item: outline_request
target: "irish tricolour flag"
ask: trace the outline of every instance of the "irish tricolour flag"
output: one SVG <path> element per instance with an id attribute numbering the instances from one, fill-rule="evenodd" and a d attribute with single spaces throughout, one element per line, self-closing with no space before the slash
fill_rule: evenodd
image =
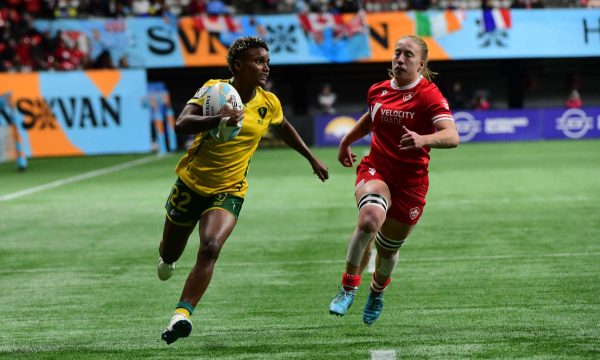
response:
<path id="1" fill-rule="evenodd" d="M 419 11 L 415 12 L 415 32 L 418 36 L 425 37 L 439 37 L 458 30 L 461 29 L 462 24 L 465 19 L 465 12 L 462 10 L 447 10 L 445 11 L 431 11 L 423 12 Z"/>

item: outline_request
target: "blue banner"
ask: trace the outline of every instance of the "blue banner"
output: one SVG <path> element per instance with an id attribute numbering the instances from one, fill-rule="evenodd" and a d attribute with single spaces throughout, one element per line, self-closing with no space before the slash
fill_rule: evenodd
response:
<path id="1" fill-rule="evenodd" d="M 559 139 L 577 139 L 600 138 L 600 107 L 579 109 L 541 109 L 519 110 L 462 110 L 454 113 L 455 121 L 462 143 L 470 142 L 501 141 L 525 141 Z M 315 141 L 315 146 L 338 146 L 340 141 L 352 128 L 361 114 L 346 115 L 319 116 L 314 119 Z M 370 144 L 370 136 L 367 136 L 354 144 Z"/>
<path id="2" fill-rule="evenodd" d="M 362 114 L 352 114 L 350 115 L 325 115 L 319 116 L 314 119 L 314 129 L 315 133 L 314 140 L 315 145 L 320 146 L 337 146 L 341 140 L 355 125 Z M 371 141 L 370 135 L 368 135 L 353 144 L 357 145 L 369 145 Z"/>
<path id="3" fill-rule="evenodd" d="M 512 141 L 558 139 L 571 139 L 600 138 L 600 108 L 568 109 L 557 109 L 506 110 L 476 111 L 459 111 L 454 113 L 457 128 L 462 142 L 483 141 Z"/>
<path id="4" fill-rule="evenodd" d="M 94 60 L 108 52 L 114 65 L 124 60 L 132 67 L 155 68 L 168 67 L 225 66 L 228 47 L 236 38 L 249 35 L 261 37 L 269 43 L 272 65 L 371 61 L 369 62 L 389 62 L 397 39 L 407 35 L 419 35 L 428 42 L 430 60 L 473 59 L 592 57 L 600 57 L 600 9 L 554 9 L 532 10 L 494 9 L 490 10 L 407 11 L 399 12 L 342 14 L 320 13 L 305 13 L 292 15 L 210 16 L 204 14 L 192 17 L 65 20 L 37 20 L 33 23 L 37 29 L 53 36 L 61 32 L 63 40 Z"/>

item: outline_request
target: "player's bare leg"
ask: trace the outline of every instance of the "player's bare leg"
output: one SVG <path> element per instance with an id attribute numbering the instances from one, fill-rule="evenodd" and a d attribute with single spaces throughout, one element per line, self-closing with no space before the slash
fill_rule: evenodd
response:
<path id="1" fill-rule="evenodd" d="M 329 312 L 334 315 L 343 316 L 352 305 L 356 292 L 361 280 L 361 274 L 364 269 L 365 264 L 365 251 L 385 221 L 387 209 L 390 204 L 390 193 L 388 187 L 384 182 L 377 180 L 372 180 L 359 187 L 356 192 L 356 198 L 359 210 L 358 220 L 358 224 L 350 240 L 348 248 L 346 263 L 346 270 L 342 277 L 342 287 L 330 304 L 329 308 Z"/>
<path id="2" fill-rule="evenodd" d="M 227 211 L 221 210 L 211 210 L 202 216 L 199 227 L 200 237 L 200 247 L 197 256 L 196 262 L 187 278 L 178 304 L 174 315 L 166 329 L 162 334 L 162 338 L 169 344 L 180 338 L 189 336 L 192 329 L 192 325 L 189 319 L 194 309 L 205 292 L 212 278 L 214 267 L 223 245 L 235 227 L 236 219 L 232 214 Z"/>
<path id="3" fill-rule="evenodd" d="M 359 274 L 363 274 L 365 270 L 365 269 L 369 268 L 370 273 L 374 273 L 374 270 L 371 270 L 372 265 L 374 268 L 374 255 L 376 255 L 376 250 L 374 253 L 373 249 L 373 245 L 374 237 L 365 249 L 364 253 L 359 266 Z"/>
<path id="4" fill-rule="evenodd" d="M 190 272 L 183 289 L 180 301 L 186 301 L 194 306 L 198 303 L 208 286 L 212 278 L 214 267 L 223 245 L 233 230 L 236 224 L 236 219 L 230 212 L 223 210 L 211 210 L 204 215 L 200 220 L 200 247 L 197 256 L 196 263 Z"/>
<path id="5" fill-rule="evenodd" d="M 170 221 L 168 217 L 166 217 L 163 232 L 163 236 L 159 248 L 159 253 L 160 255 L 157 269 L 157 273 L 160 280 L 166 280 L 171 277 L 175 269 L 175 264 L 182 254 L 185 248 L 190 235 L 196 225 L 184 226 L 178 225 Z"/>
<path id="6" fill-rule="evenodd" d="M 392 219 L 387 219 L 377 236 L 375 242 L 377 250 L 376 268 L 371 281 L 369 294 L 363 310 L 363 321 L 367 324 L 372 324 L 380 317 L 383 307 L 384 292 L 391 281 L 391 275 L 395 268 L 398 261 L 400 248 L 414 227 L 414 225 L 405 224 Z"/>

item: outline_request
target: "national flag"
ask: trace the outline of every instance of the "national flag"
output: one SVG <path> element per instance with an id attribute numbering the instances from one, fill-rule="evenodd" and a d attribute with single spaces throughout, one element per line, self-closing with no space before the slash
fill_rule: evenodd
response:
<path id="1" fill-rule="evenodd" d="M 238 32 L 241 30 L 241 26 L 239 22 L 233 16 L 227 15 L 210 15 L 203 14 L 194 17 L 194 24 L 195 28 L 199 31 L 204 31 L 216 33 L 227 32 Z"/>
<path id="2" fill-rule="evenodd" d="M 362 58 L 366 58 L 370 56 L 370 51 L 366 19 L 364 12 L 359 12 L 355 16 L 326 13 L 305 13 L 297 15 L 298 23 L 305 33 L 308 41 L 308 45 L 309 53 L 317 57 L 324 58 L 332 62 L 350 62 Z"/>
<path id="3" fill-rule="evenodd" d="M 512 24 L 510 10 L 505 8 L 500 9 L 483 9 L 482 30 L 485 32 L 491 32 L 497 29 L 510 29 Z"/>
<path id="4" fill-rule="evenodd" d="M 327 29 L 335 28 L 344 24 L 341 14 L 321 13 L 304 13 L 299 15 L 298 14 L 299 21 L 302 28 L 305 32 L 312 34 L 322 32 Z"/>
<path id="5" fill-rule="evenodd" d="M 351 19 L 336 28 L 336 36 L 350 37 L 358 33 L 366 33 L 367 29 L 367 25 L 366 16 L 365 12 L 361 10 Z"/>
<path id="6" fill-rule="evenodd" d="M 447 34 L 461 29 L 463 23 L 466 17 L 464 10 L 447 10 L 442 12 L 432 11 L 423 12 L 419 11 L 415 12 L 415 25 L 416 27 L 415 32 L 418 36 L 427 37 L 440 37 Z"/>

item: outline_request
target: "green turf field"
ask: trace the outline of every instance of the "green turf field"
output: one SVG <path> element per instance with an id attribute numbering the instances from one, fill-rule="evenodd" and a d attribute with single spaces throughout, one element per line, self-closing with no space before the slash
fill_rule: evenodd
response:
<path id="1" fill-rule="evenodd" d="M 519 143 L 466 144 L 455 150 L 432 150 L 431 185 L 427 208 L 419 225 L 402 250 L 401 259 L 388 292 L 382 317 L 371 327 L 362 324 L 362 309 L 368 288 L 365 281 L 348 316 L 340 318 L 330 316 L 326 309 L 339 285 L 348 239 L 357 220 L 353 197 L 354 173 L 336 164 L 336 149 L 315 149 L 329 165 L 331 179 L 324 185 L 313 175 L 308 163 L 289 149 L 259 149 L 252 163 L 249 192 L 237 227 L 223 249 L 211 285 L 192 318 L 195 327 L 190 337 L 166 346 L 159 335 L 170 318 L 198 246 L 197 233 L 193 235 L 172 279 L 159 282 L 155 270 L 164 216 L 163 206 L 173 181 L 177 154 L 132 167 L 7 200 L 7 195 L 146 156 L 33 159 L 26 173 L 16 173 L 14 163 L 0 165 L 0 358 L 29 359 L 371 359 L 385 350 L 394 351 L 398 359 L 600 359 L 600 141 Z"/>

